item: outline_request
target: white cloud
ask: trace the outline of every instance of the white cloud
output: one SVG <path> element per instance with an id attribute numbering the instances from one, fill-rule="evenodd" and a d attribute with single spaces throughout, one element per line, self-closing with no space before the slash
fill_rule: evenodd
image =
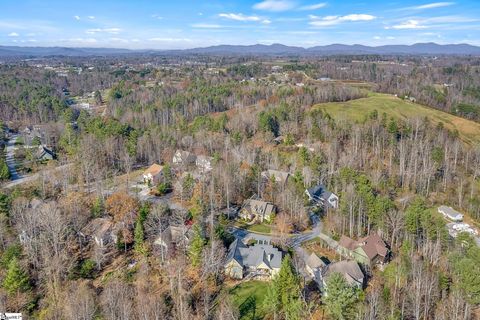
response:
<path id="1" fill-rule="evenodd" d="M 285 11 L 292 9 L 296 6 L 295 2 L 286 0 L 265 0 L 254 5 L 253 7 L 254 9 L 270 11 L 276 12 Z"/>
<path id="2" fill-rule="evenodd" d="M 415 20 L 408 20 L 408 21 L 401 23 L 397 25 L 394 25 L 390 27 L 385 27 L 385 29 L 394 29 L 398 30 L 411 29 L 422 29 L 429 28 L 421 23 L 421 21 Z"/>
<path id="3" fill-rule="evenodd" d="M 391 36 L 387 36 L 386 39 L 391 40 L 397 39 L 395 37 Z"/>
<path id="4" fill-rule="evenodd" d="M 381 38 L 380 36 L 374 36 L 373 39 L 378 40 L 382 39 Z"/>
<path id="5" fill-rule="evenodd" d="M 194 28 L 203 29 L 217 29 L 222 28 L 222 26 L 217 24 L 213 24 L 197 23 L 198 24 L 194 24 L 190 25 Z"/>
<path id="6" fill-rule="evenodd" d="M 73 18 L 78 21 L 79 19 L 80 21 L 80 16 L 76 15 L 73 17 Z"/>
<path id="7" fill-rule="evenodd" d="M 308 11 L 317 10 L 323 8 L 328 4 L 326 3 L 318 3 L 316 4 L 303 6 L 299 8 L 299 10 Z"/>
<path id="8" fill-rule="evenodd" d="M 95 16 L 88 16 L 88 17 L 90 20 L 94 20 L 95 18 Z"/>
<path id="9" fill-rule="evenodd" d="M 19 34 L 15 32 L 12 32 L 7 35 L 10 37 L 18 37 L 19 35 Z"/>
<path id="10" fill-rule="evenodd" d="M 86 32 L 88 34 L 107 33 L 112 34 L 116 34 L 120 33 L 121 29 L 119 28 L 95 28 L 93 29 L 87 29 Z"/>
<path id="11" fill-rule="evenodd" d="M 312 15 L 309 16 L 312 21 L 310 21 L 310 25 L 317 27 L 333 26 L 345 22 L 370 21 L 376 19 L 376 17 L 372 15 L 366 14 L 349 14 L 351 15 L 339 16 L 330 16 L 320 17 Z"/>
<path id="12" fill-rule="evenodd" d="M 421 10 L 428 9 L 432 9 L 437 8 L 450 6 L 456 4 L 453 2 L 434 2 L 436 3 L 432 3 L 416 6 L 408 8 L 410 9 Z"/>
<path id="13" fill-rule="evenodd" d="M 158 20 L 162 20 L 163 18 L 163 17 L 157 14 L 152 14 L 151 17 Z"/>
<path id="14" fill-rule="evenodd" d="M 267 19 L 265 19 L 260 22 L 263 24 L 270 24 L 271 22 L 271 20 Z"/>
<path id="15" fill-rule="evenodd" d="M 251 16 L 247 16 L 240 13 L 237 14 L 233 13 L 220 13 L 219 16 L 220 17 L 227 19 L 238 21 L 261 21 L 263 20 L 261 17 L 253 15 Z"/>

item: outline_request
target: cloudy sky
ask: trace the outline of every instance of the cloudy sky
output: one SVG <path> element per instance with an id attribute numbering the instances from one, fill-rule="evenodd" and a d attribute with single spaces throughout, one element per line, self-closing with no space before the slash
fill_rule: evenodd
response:
<path id="1" fill-rule="evenodd" d="M 188 48 L 222 44 L 267 44 L 278 43 L 306 47 L 336 43 L 373 45 L 396 44 L 410 44 L 418 42 L 465 43 L 480 45 L 480 0 L 466 0 L 434 2 L 413 0 L 394 1 L 384 0 L 363 0 L 358 1 L 342 0 L 257 0 L 251 1 L 229 0 L 217 1 L 193 0 L 187 1 L 139 0 L 0 0 L 0 45 L 100 47 L 169 49 L 176 48 Z"/>

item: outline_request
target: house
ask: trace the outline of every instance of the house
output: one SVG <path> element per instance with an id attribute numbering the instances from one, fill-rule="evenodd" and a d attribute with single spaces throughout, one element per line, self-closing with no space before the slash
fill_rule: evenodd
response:
<path id="1" fill-rule="evenodd" d="M 290 173 L 276 170 L 268 170 L 262 172 L 261 175 L 263 178 L 269 181 L 273 178 L 275 182 L 285 186 L 290 176 Z"/>
<path id="2" fill-rule="evenodd" d="M 182 247 L 185 248 L 188 244 L 192 236 L 192 229 L 188 226 L 178 226 L 170 225 L 164 230 L 163 230 L 154 242 L 154 244 L 161 247 L 168 253 L 170 253 L 177 249 Z"/>
<path id="3" fill-rule="evenodd" d="M 52 160 L 55 158 L 55 154 L 49 149 L 42 145 L 41 147 L 40 145 L 35 154 L 35 158 L 40 161 L 47 161 Z"/>
<path id="4" fill-rule="evenodd" d="M 150 166 L 143 174 L 143 178 L 145 183 L 151 185 L 155 185 L 159 183 L 162 177 L 163 168 L 164 167 L 160 165 L 155 163 Z"/>
<path id="5" fill-rule="evenodd" d="M 214 168 L 212 166 L 213 158 L 208 156 L 201 155 L 197 156 L 197 157 L 195 162 L 197 167 L 201 172 L 205 173 L 210 171 Z"/>
<path id="6" fill-rule="evenodd" d="M 254 276 L 267 277 L 271 278 L 277 274 L 280 270 L 283 253 L 266 241 L 260 241 L 252 246 L 248 246 L 246 245 L 238 239 L 237 239 L 230 245 L 225 266 L 225 273 L 232 278 L 237 279 L 242 279 L 248 275 L 254 277 Z"/>
<path id="7" fill-rule="evenodd" d="M 355 287 L 362 289 L 364 285 L 365 277 L 363 272 L 357 262 L 352 260 L 345 260 L 329 264 L 323 271 L 321 275 L 321 289 L 328 292 L 328 288 L 327 283 L 328 279 L 332 274 L 337 273 L 341 274 L 349 285 Z"/>
<path id="8" fill-rule="evenodd" d="M 307 259 L 305 262 L 305 268 L 308 273 L 312 278 L 316 279 L 320 275 L 322 270 L 327 266 L 327 262 L 314 253 L 312 253 Z"/>
<path id="9" fill-rule="evenodd" d="M 357 241 L 343 235 L 342 236 L 338 244 L 339 253 L 343 255 L 354 259 L 359 263 L 370 266 L 379 265 L 381 266 L 387 262 L 390 255 L 390 251 L 385 243 L 378 234 L 374 233 L 366 237 L 361 238 Z"/>
<path id="10" fill-rule="evenodd" d="M 196 161 L 196 157 L 193 153 L 186 151 L 181 150 L 177 150 L 174 155 L 172 160 L 173 164 L 178 165 L 187 165 L 194 164 Z"/>
<path id="11" fill-rule="evenodd" d="M 271 220 L 276 212 L 276 207 L 271 203 L 265 201 L 254 199 L 247 199 L 244 203 L 240 211 L 240 216 L 241 218 L 249 221 L 254 220 L 261 222 L 266 221 L 271 221 Z"/>
<path id="12" fill-rule="evenodd" d="M 444 217 L 450 220 L 455 222 L 459 222 L 463 221 L 463 215 L 459 212 L 455 210 L 451 207 L 446 206 L 442 205 L 443 206 L 438 207 L 438 212 L 442 214 L 443 214 Z"/>
<path id="13" fill-rule="evenodd" d="M 80 235 L 81 235 L 88 240 L 93 239 L 96 244 L 100 247 L 105 247 L 110 244 L 116 242 L 116 238 L 113 233 L 113 227 L 114 225 L 111 219 L 107 218 L 96 218 L 89 223 L 80 231 Z"/>
<path id="14" fill-rule="evenodd" d="M 310 201 L 316 204 L 322 205 L 327 208 L 332 208 L 337 209 L 339 200 L 338 196 L 331 192 L 326 189 L 325 186 L 320 184 L 320 185 L 315 186 L 308 189 L 305 192 L 308 197 Z"/>

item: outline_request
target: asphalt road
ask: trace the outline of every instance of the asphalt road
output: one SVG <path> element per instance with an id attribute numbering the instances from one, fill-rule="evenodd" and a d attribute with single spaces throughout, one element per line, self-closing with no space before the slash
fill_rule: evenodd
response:
<path id="1" fill-rule="evenodd" d="M 13 181 L 21 179 L 23 177 L 17 172 L 16 168 L 16 164 L 15 160 L 14 155 L 16 148 L 15 143 L 18 137 L 18 134 L 13 134 L 8 141 L 6 149 L 6 161 L 10 174 L 10 179 Z"/>

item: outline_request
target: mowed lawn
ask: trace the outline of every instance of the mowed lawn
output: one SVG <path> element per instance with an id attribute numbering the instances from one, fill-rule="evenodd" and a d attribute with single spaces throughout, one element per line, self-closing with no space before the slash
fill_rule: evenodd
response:
<path id="1" fill-rule="evenodd" d="M 259 320 L 264 318 L 265 314 L 263 306 L 264 299 L 267 293 L 267 289 L 269 284 L 268 282 L 258 281 L 248 281 L 239 284 L 229 290 L 229 293 L 235 305 L 239 308 L 240 314 L 240 319 L 245 320 Z"/>
<path id="2" fill-rule="evenodd" d="M 318 108 L 328 113 L 336 120 L 348 120 L 362 122 L 372 111 L 377 110 L 380 117 L 385 112 L 389 117 L 393 117 L 398 119 L 417 118 L 421 118 L 428 117 L 434 123 L 442 122 L 446 128 L 452 131 L 458 130 L 461 139 L 470 144 L 476 144 L 480 143 L 480 124 L 457 116 L 418 104 L 405 101 L 391 95 L 375 93 L 371 93 L 368 97 L 345 102 L 331 103 L 325 103 L 316 105 L 312 108 Z"/>

